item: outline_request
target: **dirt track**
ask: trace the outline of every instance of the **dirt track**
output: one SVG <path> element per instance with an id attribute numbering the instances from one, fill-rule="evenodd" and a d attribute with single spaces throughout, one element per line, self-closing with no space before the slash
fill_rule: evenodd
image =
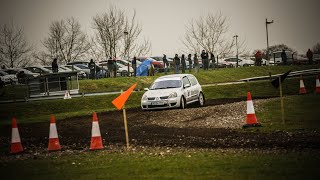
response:
<path id="1" fill-rule="evenodd" d="M 246 101 L 243 99 L 233 99 L 207 102 L 207 106 L 202 108 L 192 107 L 183 110 L 177 109 L 157 111 L 143 111 L 139 108 L 127 109 L 130 142 L 132 146 L 148 146 L 194 148 L 245 148 L 278 149 L 304 149 L 309 148 L 316 149 L 320 148 L 320 132 L 311 132 L 305 133 L 301 132 L 291 133 L 283 132 L 263 133 L 259 132 L 259 127 L 253 131 L 237 131 L 245 123 L 246 111 Z M 60 140 L 63 150 L 87 150 L 90 144 L 92 117 L 84 117 L 60 120 L 57 121 L 57 127 Z M 125 144 L 125 137 L 122 116 L 122 111 L 112 111 L 98 114 L 101 133 L 106 149 L 113 147 L 123 148 Z M 49 130 L 49 122 L 46 123 L 18 124 L 22 142 L 27 154 L 46 152 Z M 0 128 L 0 139 L 1 149 L 0 156 L 4 156 L 9 153 L 3 149 L 9 148 L 11 132 L 11 126 L 5 126 Z M 269 100 L 263 99 L 254 101 L 256 111 L 260 111 L 260 104 Z"/>

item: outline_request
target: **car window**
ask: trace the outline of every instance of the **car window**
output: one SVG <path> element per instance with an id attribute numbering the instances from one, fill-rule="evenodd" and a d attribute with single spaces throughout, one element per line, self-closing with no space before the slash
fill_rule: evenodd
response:
<path id="1" fill-rule="evenodd" d="M 187 77 L 183 77 L 182 82 L 183 80 L 183 84 L 184 86 L 188 84 L 191 85 L 191 84 L 188 78 Z"/>
<path id="2" fill-rule="evenodd" d="M 151 85 L 150 90 L 161 89 L 176 88 L 182 87 L 180 86 L 182 85 L 180 80 L 162 80 L 164 81 L 159 81 L 155 82 Z"/>
<path id="3" fill-rule="evenodd" d="M 198 84 L 198 83 L 195 77 L 189 77 L 189 78 L 191 82 L 192 87 L 193 86 Z"/>

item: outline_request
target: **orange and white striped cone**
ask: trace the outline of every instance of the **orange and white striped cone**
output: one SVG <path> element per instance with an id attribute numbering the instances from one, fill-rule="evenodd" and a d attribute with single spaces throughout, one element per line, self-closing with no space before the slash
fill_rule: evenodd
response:
<path id="1" fill-rule="evenodd" d="M 249 91 L 247 94 L 247 115 L 246 124 L 242 126 L 244 127 L 242 128 L 253 127 L 260 127 L 261 125 L 261 124 L 257 122 L 257 118 L 256 117 L 254 108 L 252 99 L 251 94 Z"/>
<path id="2" fill-rule="evenodd" d="M 306 90 L 304 84 L 302 76 L 300 76 L 300 87 L 299 94 L 306 94 Z"/>
<path id="3" fill-rule="evenodd" d="M 316 80 L 316 94 L 320 94 L 320 84 L 319 80 L 320 78 L 320 74 L 318 74 Z"/>
<path id="4" fill-rule="evenodd" d="M 51 115 L 50 120 L 50 126 L 49 137 L 48 150 L 50 151 L 54 151 L 61 150 L 61 147 L 59 141 L 56 125 L 55 120 L 55 116 L 53 115 Z"/>
<path id="5" fill-rule="evenodd" d="M 15 117 L 13 117 L 12 122 L 12 133 L 11 144 L 11 148 L 10 153 L 19 153 L 23 151 L 23 147 L 22 146 L 20 137 L 17 125 L 17 122 Z"/>
<path id="6" fill-rule="evenodd" d="M 103 149 L 102 140 L 101 136 L 100 131 L 98 120 L 96 112 L 94 112 L 93 115 L 92 129 L 92 133 L 90 149 L 91 150 Z"/>

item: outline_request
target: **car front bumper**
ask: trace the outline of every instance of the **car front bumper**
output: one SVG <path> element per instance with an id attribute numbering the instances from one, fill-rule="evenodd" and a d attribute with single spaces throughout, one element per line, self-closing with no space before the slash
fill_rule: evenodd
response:
<path id="1" fill-rule="evenodd" d="M 155 100 L 142 100 L 141 103 L 141 108 L 144 110 L 163 109 L 174 108 L 180 107 L 180 98 L 176 97 L 176 98 L 163 99 Z"/>

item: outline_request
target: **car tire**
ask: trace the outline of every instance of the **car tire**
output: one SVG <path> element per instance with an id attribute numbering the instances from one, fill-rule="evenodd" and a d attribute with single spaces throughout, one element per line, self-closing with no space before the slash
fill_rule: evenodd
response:
<path id="1" fill-rule="evenodd" d="M 184 97 L 182 95 L 180 102 L 180 109 L 185 109 L 186 107 L 186 102 Z"/>
<path id="2" fill-rule="evenodd" d="M 204 106 L 205 102 L 205 98 L 202 92 L 200 92 L 198 99 L 198 103 L 199 107 L 200 107 Z"/>

